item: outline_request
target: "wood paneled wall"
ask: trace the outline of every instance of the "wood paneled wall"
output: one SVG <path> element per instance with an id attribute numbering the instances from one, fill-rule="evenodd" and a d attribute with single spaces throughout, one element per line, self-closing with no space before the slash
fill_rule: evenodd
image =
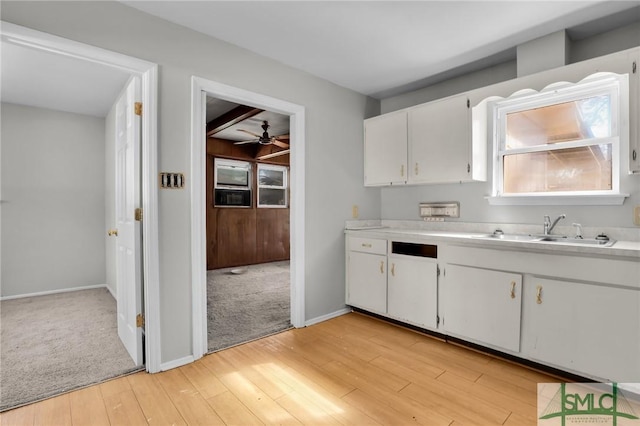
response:
<path id="1" fill-rule="evenodd" d="M 269 152 L 264 149 L 272 150 L 272 146 L 236 145 L 219 139 L 207 138 L 207 270 L 284 260 L 288 260 L 290 255 L 289 218 L 290 208 L 257 208 L 256 173 L 257 163 L 254 158 L 256 154 L 261 155 Z M 215 207 L 213 195 L 214 183 L 214 161 L 215 157 L 248 161 L 252 163 L 253 168 L 252 173 L 252 208 L 221 207 Z M 289 155 L 283 155 L 262 163 L 289 165 Z"/>

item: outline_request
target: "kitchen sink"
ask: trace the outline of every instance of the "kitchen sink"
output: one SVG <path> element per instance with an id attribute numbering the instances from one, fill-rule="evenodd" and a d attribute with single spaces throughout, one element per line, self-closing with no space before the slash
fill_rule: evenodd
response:
<path id="1" fill-rule="evenodd" d="M 610 247 L 614 245 L 616 241 L 605 238 L 576 238 L 559 235 L 545 235 L 523 234 L 507 234 L 499 232 L 495 232 L 490 234 L 473 235 L 472 238 L 500 241 L 521 242 L 532 242 L 553 243 L 583 246 L 587 246 Z"/>
<path id="2" fill-rule="evenodd" d="M 560 236 L 543 236 L 531 241 L 538 242 L 548 242 L 565 244 L 585 246 L 589 246 L 610 247 L 614 245 L 616 241 L 608 239 L 588 238 L 572 238 Z"/>
<path id="3" fill-rule="evenodd" d="M 526 242 L 531 241 L 535 241 L 539 238 L 531 235 L 519 234 L 508 234 L 494 233 L 490 234 L 475 235 L 471 238 L 488 239 L 492 240 L 513 241 L 521 241 Z"/>

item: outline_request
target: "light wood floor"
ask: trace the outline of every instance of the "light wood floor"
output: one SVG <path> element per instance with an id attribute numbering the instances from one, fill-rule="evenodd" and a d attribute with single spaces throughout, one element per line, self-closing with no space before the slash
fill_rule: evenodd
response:
<path id="1" fill-rule="evenodd" d="M 425 425 L 536 425 L 536 382 L 555 382 L 559 379 L 359 314 L 353 313 L 302 329 L 296 329 L 209 355 L 194 363 L 159 374 L 137 373 L 0 414 L 1 425 L 183 425 L 187 424 L 224 425 L 323 424 L 380 425 L 418 424 Z"/>

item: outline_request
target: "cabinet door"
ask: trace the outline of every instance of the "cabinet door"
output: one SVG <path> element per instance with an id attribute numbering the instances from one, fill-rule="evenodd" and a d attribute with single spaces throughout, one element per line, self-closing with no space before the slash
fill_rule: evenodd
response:
<path id="1" fill-rule="evenodd" d="M 471 175 L 471 118 L 466 95 L 460 95 L 428 103 L 410 110 L 409 115 L 409 183 L 438 183 L 468 181 Z"/>
<path id="2" fill-rule="evenodd" d="M 640 291 L 578 282 L 573 282 L 527 276 L 525 282 L 523 316 L 523 353 L 532 359 L 595 378 L 619 382 L 640 382 Z"/>
<path id="3" fill-rule="evenodd" d="M 387 300 L 387 265 L 386 256 L 352 251 L 348 253 L 347 276 L 347 304 L 377 313 L 386 314 Z"/>
<path id="4" fill-rule="evenodd" d="M 435 260 L 418 258 L 393 256 L 389 258 L 388 285 L 388 314 L 396 319 L 426 328 L 437 329 L 437 264 Z"/>
<path id="5" fill-rule="evenodd" d="M 364 168 L 365 174 L 364 178 L 365 186 L 378 186 L 394 184 L 402 184 L 406 183 L 407 145 L 407 111 L 402 111 L 388 114 L 365 120 L 364 125 Z"/>
<path id="6" fill-rule="evenodd" d="M 520 324 L 522 276 L 517 274 L 453 265 L 446 265 L 445 274 L 440 290 L 442 297 L 441 317 L 443 318 L 443 327 L 445 331 L 459 337 L 518 352 L 520 348 Z"/>

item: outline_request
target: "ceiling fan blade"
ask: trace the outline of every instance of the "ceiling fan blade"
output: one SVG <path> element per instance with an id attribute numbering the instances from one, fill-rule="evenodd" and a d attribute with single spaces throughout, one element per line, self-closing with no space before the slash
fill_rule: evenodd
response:
<path id="1" fill-rule="evenodd" d="M 255 143 L 259 141 L 257 140 L 245 140 L 247 141 L 242 141 L 234 142 L 234 145 L 240 145 L 244 144 Z"/>
<path id="2" fill-rule="evenodd" d="M 277 139 L 290 139 L 290 135 L 288 134 L 282 134 L 284 135 L 276 136 L 274 137 Z"/>
<path id="3" fill-rule="evenodd" d="M 259 138 L 262 136 L 260 135 L 255 133 L 244 129 L 237 129 L 237 131 L 246 133 L 251 135 L 257 138 Z"/>
<path id="4" fill-rule="evenodd" d="M 278 140 L 279 139 L 273 138 L 272 140 L 272 144 L 281 148 L 283 148 L 287 149 L 291 146 L 289 144 Z"/>
<path id="5" fill-rule="evenodd" d="M 277 152 L 264 155 L 257 157 L 258 160 L 262 160 L 272 158 L 290 153 L 290 150 L 288 149 L 280 151 Z"/>

